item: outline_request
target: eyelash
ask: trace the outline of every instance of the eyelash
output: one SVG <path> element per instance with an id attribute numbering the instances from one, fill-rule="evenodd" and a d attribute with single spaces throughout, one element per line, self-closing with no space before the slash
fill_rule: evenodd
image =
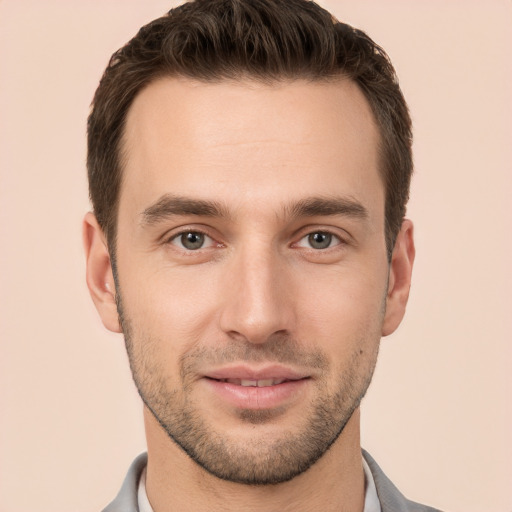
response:
<path id="1" fill-rule="evenodd" d="M 303 247 L 310 250 L 317 252 L 326 251 L 346 243 L 340 236 L 328 230 L 317 229 L 319 230 L 309 231 L 300 238 L 298 242 L 294 243 L 293 246 L 298 247 Z M 316 235 L 320 235 L 328 237 L 328 243 L 327 247 L 321 247 L 319 248 L 311 247 L 312 242 L 311 237 Z M 303 240 L 307 240 L 308 246 L 300 245 Z M 334 245 L 330 244 L 335 241 Z M 319 242 L 320 244 L 323 242 Z"/>
<path id="2" fill-rule="evenodd" d="M 176 246 L 177 248 L 185 253 L 193 253 L 201 251 L 203 249 L 207 249 L 211 246 L 215 245 L 218 247 L 222 247 L 223 245 L 215 240 L 214 238 L 204 231 L 200 229 L 194 228 L 196 229 L 184 229 L 179 232 L 174 234 L 166 239 L 165 243 Z M 179 241 L 183 236 L 191 234 L 200 235 L 210 240 L 210 244 L 207 248 L 202 245 L 196 249 L 191 249 L 183 246 L 183 244 L 179 245 L 172 242 Z"/>
<path id="3" fill-rule="evenodd" d="M 187 254 L 197 253 L 202 250 L 208 249 L 213 246 L 219 247 L 225 247 L 222 243 L 217 242 L 213 237 L 203 230 L 195 228 L 193 229 L 183 229 L 164 240 L 166 244 L 174 245 L 178 249 Z M 338 235 L 327 229 L 317 229 L 305 232 L 296 243 L 295 241 L 291 246 L 293 248 L 301 248 L 318 253 L 324 252 L 337 247 L 347 244 L 346 240 Z M 184 235 L 199 235 L 210 240 L 206 248 L 203 243 L 195 249 L 185 247 L 182 242 L 179 244 L 174 242 L 183 240 Z M 319 248 L 311 247 L 312 240 L 310 238 L 315 235 L 322 235 L 328 237 L 328 246 Z M 309 238 L 308 242 L 309 246 L 301 245 L 301 242 Z M 331 244 L 334 240 L 334 245 Z"/>

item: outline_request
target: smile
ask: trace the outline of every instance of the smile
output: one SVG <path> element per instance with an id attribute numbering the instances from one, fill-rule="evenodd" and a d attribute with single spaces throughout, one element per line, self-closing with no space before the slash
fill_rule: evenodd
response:
<path id="1" fill-rule="evenodd" d="M 301 399 L 310 387 L 311 383 L 311 376 L 298 373 L 290 369 L 277 366 L 256 370 L 243 366 L 227 368 L 210 371 L 204 376 L 202 380 L 206 387 L 208 393 L 214 401 L 219 401 L 225 405 L 239 409 L 250 409 L 254 410 L 269 409 L 291 405 Z"/>
<path id="2" fill-rule="evenodd" d="M 249 379 L 238 379 L 229 378 L 225 379 L 219 379 L 219 382 L 225 382 L 231 384 L 247 387 L 267 387 L 277 385 L 287 381 L 287 379 L 261 379 L 257 380 Z"/>

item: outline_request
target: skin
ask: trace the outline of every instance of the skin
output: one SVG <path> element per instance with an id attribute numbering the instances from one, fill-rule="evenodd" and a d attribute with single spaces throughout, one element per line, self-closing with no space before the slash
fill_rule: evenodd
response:
<path id="1" fill-rule="evenodd" d="M 144 414 L 148 446 L 147 493 L 155 512 L 178 510 L 288 510 L 363 511 L 364 486 L 359 437 L 359 403 L 371 379 L 381 338 L 396 330 L 404 314 L 409 292 L 414 250 L 411 221 L 405 220 L 396 242 L 391 263 L 387 261 L 384 231 L 384 189 L 378 169 L 378 132 L 369 105 L 355 84 L 346 80 L 317 83 L 298 81 L 267 85 L 251 82 L 205 84 L 186 79 L 158 79 L 138 95 L 129 111 L 124 139 L 125 165 L 119 206 L 116 280 L 103 233 L 91 213 L 84 220 L 88 287 L 105 326 L 116 333 L 124 331 L 134 378 L 145 403 Z M 276 362 L 306 377 L 296 391 L 274 406 L 240 408 L 213 391 L 204 374 L 239 363 L 257 370 Z M 240 461 L 236 472 L 263 478 L 271 467 L 282 473 L 278 454 L 297 457 L 305 451 L 300 443 L 310 438 L 319 402 L 326 407 L 333 424 L 316 431 L 326 432 L 320 455 L 309 466 L 276 485 L 251 485 L 219 478 L 219 472 Z M 225 468 L 207 468 L 193 461 L 161 425 L 174 429 L 187 420 L 182 411 L 195 418 L 194 432 L 202 427 L 209 443 L 220 437 L 227 448 L 215 460 L 231 453 L 234 461 Z M 205 234 L 204 244 L 197 250 L 184 247 L 182 233 Z M 215 204 L 220 212 L 198 207 L 198 200 Z M 321 208 L 304 208 L 315 199 Z M 115 296 L 122 307 L 120 323 Z M 325 248 L 309 235 L 328 243 Z"/>

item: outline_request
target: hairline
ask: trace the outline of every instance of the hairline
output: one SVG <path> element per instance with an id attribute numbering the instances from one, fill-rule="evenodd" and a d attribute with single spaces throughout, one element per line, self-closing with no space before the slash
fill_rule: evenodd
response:
<path id="1" fill-rule="evenodd" d="M 125 173 L 125 169 L 128 158 L 128 149 L 126 143 L 126 135 L 127 121 L 133 105 L 142 92 L 156 82 L 169 79 L 187 80 L 201 84 L 221 84 L 230 83 L 243 86 L 244 84 L 257 83 L 270 86 L 278 84 L 288 84 L 299 81 L 314 83 L 324 83 L 328 84 L 345 81 L 350 81 L 359 89 L 371 111 L 372 119 L 375 124 L 378 136 L 377 145 L 377 171 L 385 194 L 384 213 L 384 223 L 383 228 L 386 241 L 386 246 L 389 262 L 392 247 L 388 247 L 387 224 L 387 218 L 386 211 L 388 199 L 386 176 L 388 172 L 386 163 L 384 127 L 380 123 L 373 105 L 363 87 L 351 76 L 341 68 L 335 73 L 320 75 L 297 74 L 289 75 L 257 74 L 244 71 L 239 73 L 224 74 L 220 73 L 216 76 L 209 77 L 197 76 L 191 73 L 172 72 L 168 70 L 162 70 L 151 75 L 145 83 L 135 93 L 124 113 L 120 127 L 120 132 L 115 149 L 115 158 L 119 176 L 118 191 L 110 218 L 107 223 L 104 234 L 106 238 L 111 260 L 115 264 L 117 252 L 117 241 L 119 208 Z"/>

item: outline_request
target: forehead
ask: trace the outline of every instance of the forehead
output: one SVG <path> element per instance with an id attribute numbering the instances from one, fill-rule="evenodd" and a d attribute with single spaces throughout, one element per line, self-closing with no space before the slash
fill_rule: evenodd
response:
<path id="1" fill-rule="evenodd" d="M 378 154 L 379 136 L 370 107 L 356 84 L 344 78 L 329 82 L 313 82 L 301 80 L 262 84 L 253 81 L 206 83 L 183 78 L 165 78 L 153 82 L 136 97 L 128 113 L 123 141 L 124 165 L 120 204 L 127 203 L 143 208 L 165 193 L 196 196 L 207 199 L 229 199 L 242 205 L 244 201 L 288 201 L 301 198 L 309 189 L 313 195 L 345 194 L 358 195 L 359 200 L 375 201 L 371 194 L 383 197 L 383 188 L 378 171 Z"/>

